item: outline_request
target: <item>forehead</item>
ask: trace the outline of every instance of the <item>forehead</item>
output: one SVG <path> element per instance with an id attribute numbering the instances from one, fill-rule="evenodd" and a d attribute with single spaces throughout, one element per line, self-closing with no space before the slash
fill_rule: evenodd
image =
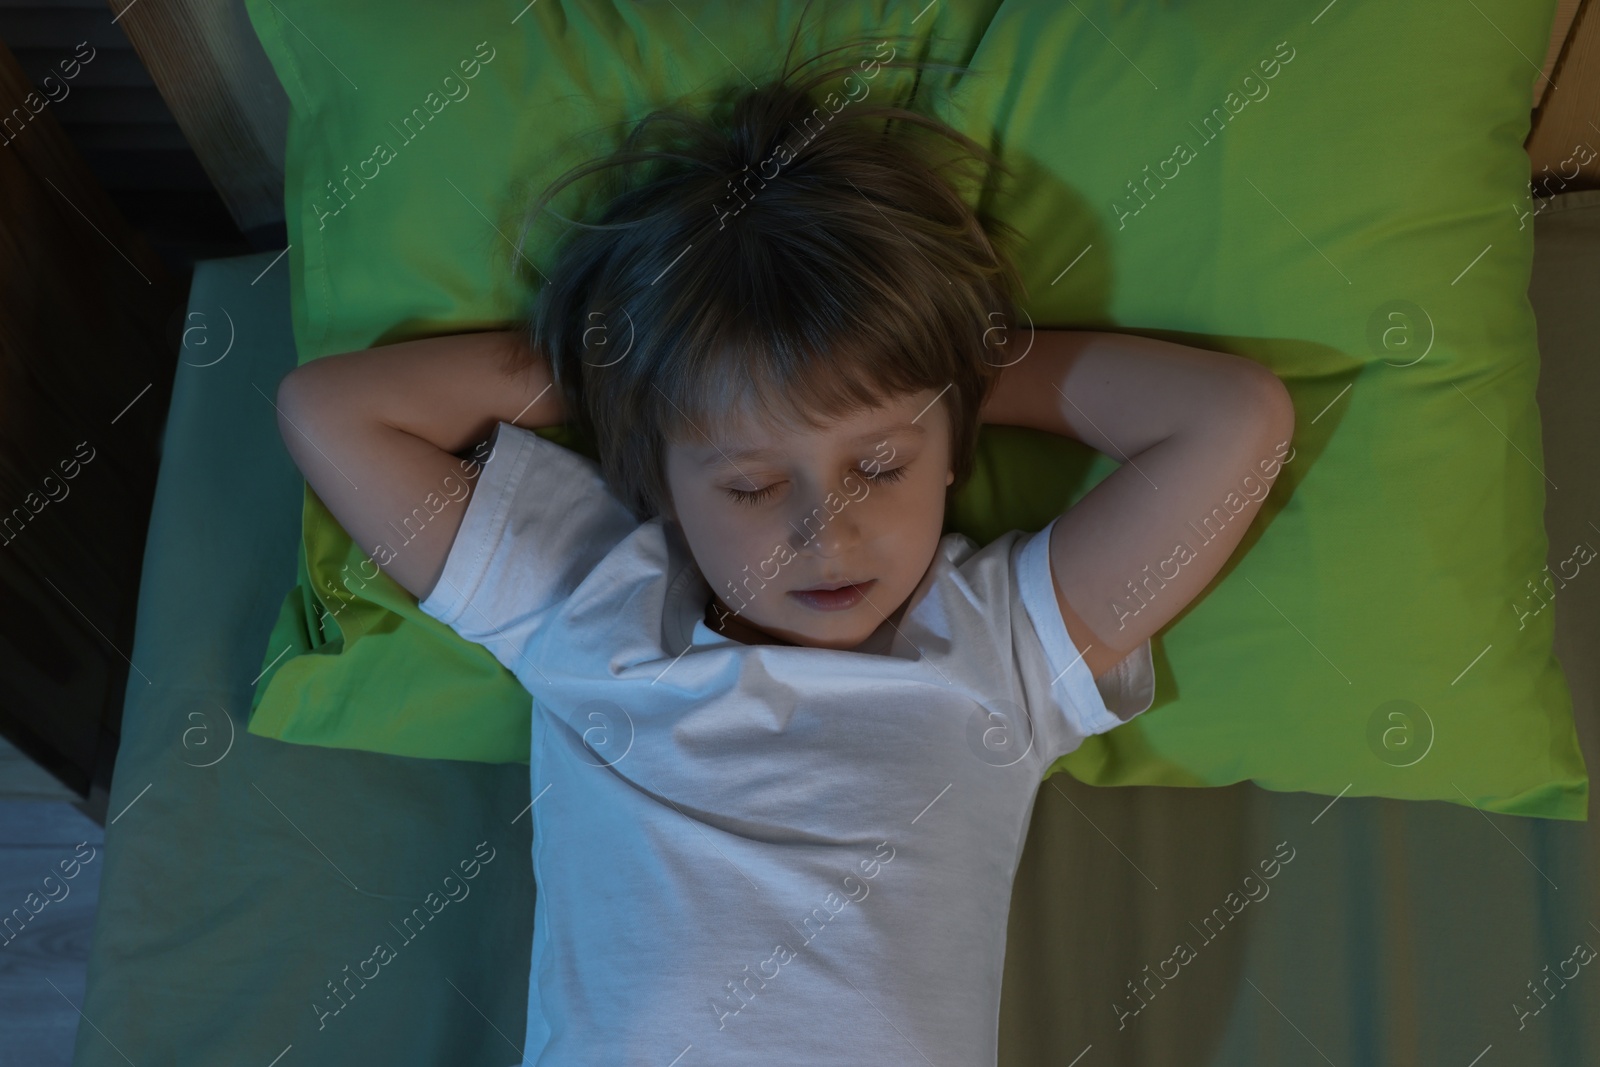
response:
<path id="1" fill-rule="evenodd" d="M 815 428 L 798 421 L 773 423 L 746 412 L 724 420 L 680 444 L 691 461 L 699 468 L 711 469 L 747 461 L 813 454 L 823 442 L 838 448 L 870 451 L 881 442 L 890 441 L 903 446 L 928 437 L 943 426 L 943 412 L 935 402 L 941 394 L 931 389 L 901 397 L 828 421 Z"/>

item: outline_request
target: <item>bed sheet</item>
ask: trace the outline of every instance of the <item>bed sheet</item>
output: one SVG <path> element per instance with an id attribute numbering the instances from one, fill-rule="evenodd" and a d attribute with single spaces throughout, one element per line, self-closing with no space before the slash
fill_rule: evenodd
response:
<path id="1" fill-rule="evenodd" d="M 273 403 L 279 378 L 296 365 L 285 260 L 268 253 L 199 263 L 194 274 L 142 576 L 131 676 L 109 806 L 102 887 L 74 1061 L 78 1067 L 105 1064 L 455 1064 L 496 1066 L 518 1060 L 526 1007 L 532 897 L 527 767 L 402 758 L 281 743 L 245 733 L 260 650 L 295 571 L 302 480 L 280 442 Z"/>

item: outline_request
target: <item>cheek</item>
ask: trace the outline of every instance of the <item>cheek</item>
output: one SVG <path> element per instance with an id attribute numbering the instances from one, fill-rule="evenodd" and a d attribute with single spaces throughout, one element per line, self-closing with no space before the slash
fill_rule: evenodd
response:
<path id="1" fill-rule="evenodd" d="M 702 568 L 730 572 L 739 570 L 769 538 L 764 524 L 750 515 L 745 514 L 738 504 L 726 499 L 720 492 L 713 489 L 689 491 L 680 512 L 680 525 L 701 559 Z"/>

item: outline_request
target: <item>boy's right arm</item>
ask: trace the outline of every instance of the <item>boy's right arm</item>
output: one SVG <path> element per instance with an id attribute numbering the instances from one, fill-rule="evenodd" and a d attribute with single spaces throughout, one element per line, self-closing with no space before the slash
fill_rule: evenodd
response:
<path id="1" fill-rule="evenodd" d="M 562 424 L 566 415 L 544 358 L 529 359 L 525 370 L 508 375 L 503 367 L 512 345 L 527 345 L 520 332 L 498 331 L 422 339 L 320 358 L 296 368 L 283 378 L 277 390 L 278 425 L 286 447 L 312 489 L 361 549 L 399 584 L 424 601 L 438 583 L 477 479 L 466 477 L 457 454 L 488 438 L 501 421 L 532 429 Z M 430 494 L 446 503 L 436 515 L 425 503 Z M 385 564 L 375 549 L 388 544 L 394 553 Z M 402 524 L 416 514 L 409 530 Z"/>

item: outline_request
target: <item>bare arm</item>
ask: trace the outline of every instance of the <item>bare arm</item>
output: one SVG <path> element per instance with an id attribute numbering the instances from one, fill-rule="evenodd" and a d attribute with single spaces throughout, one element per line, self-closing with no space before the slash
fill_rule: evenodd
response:
<path id="1" fill-rule="evenodd" d="M 1271 372 L 1250 360 L 1136 335 L 1085 331 L 1039 330 L 1029 355 L 1005 370 L 983 412 L 983 421 L 1037 428 L 1075 438 L 1123 462 L 1058 519 L 1052 533 L 1050 556 L 1056 593 L 1067 631 L 1096 679 L 1106 673 L 1186 607 L 1218 573 L 1244 535 L 1281 466 L 1294 429 L 1294 411 L 1287 389 Z"/>
<path id="2" fill-rule="evenodd" d="M 530 358 L 525 371 L 507 375 L 502 366 L 512 346 L 526 344 L 518 332 L 502 331 L 429 338 L 320 358 L 290 371 L 279 384 L 276 403 L 280 433 L 289 452 L 314 492 L 364 552 L 400 585 L 424 600 L 436 585 L 465 512 L 481 465 L 455 455 L 488 438 L 500 420 L 532 429 L 560 424 L 565 416 L 545 360 Z"/>

